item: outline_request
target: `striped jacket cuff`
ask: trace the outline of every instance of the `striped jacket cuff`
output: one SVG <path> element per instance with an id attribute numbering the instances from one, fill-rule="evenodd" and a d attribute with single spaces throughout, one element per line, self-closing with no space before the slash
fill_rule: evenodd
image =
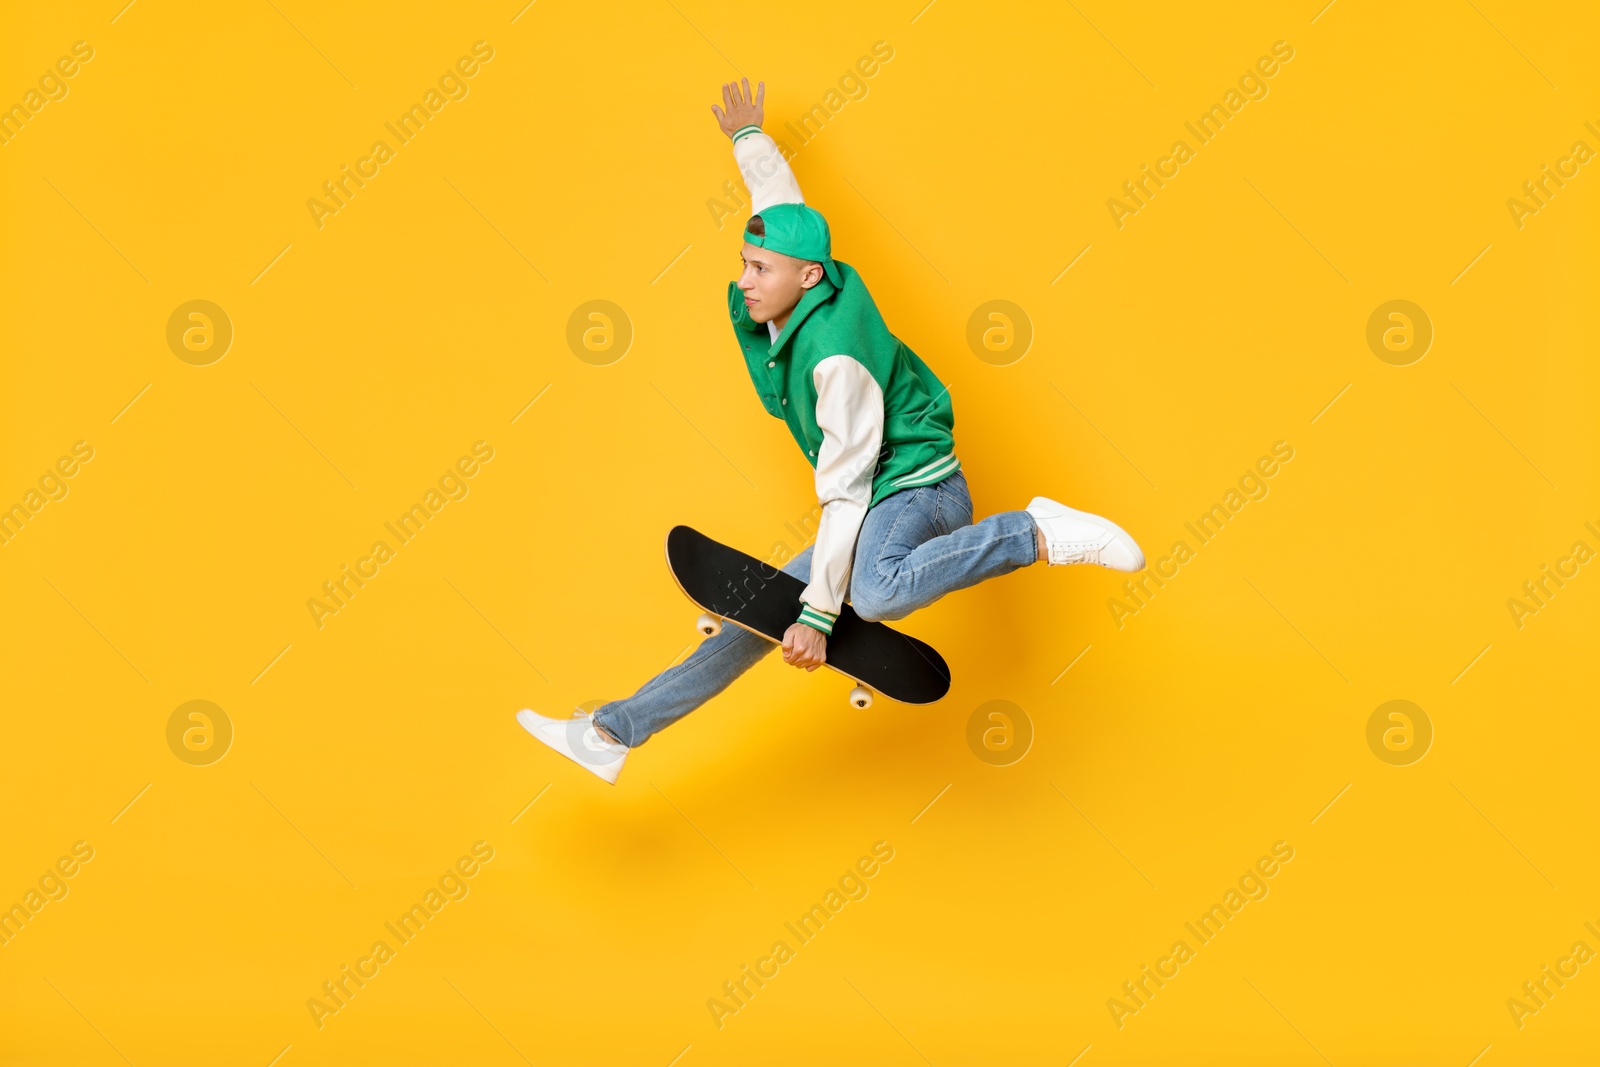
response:
<path id="1" fill-rule="evenodd" d="M 731 139 L 732 143 L 736 143 L 744 136 L 753 132 L 757 133 L 762 132 L 761 127 L 755 124 L 749 124 L 735 131 Z"/>
<path id="2" fill-rule="evenodd" d="M 833 626 L 838 617 L 838 613 L 830 613 L 813 607 L 802 602 L 803 609 L 799 617 L 796 621 L 812 627 L 827 635 L 831 635 Z"/>

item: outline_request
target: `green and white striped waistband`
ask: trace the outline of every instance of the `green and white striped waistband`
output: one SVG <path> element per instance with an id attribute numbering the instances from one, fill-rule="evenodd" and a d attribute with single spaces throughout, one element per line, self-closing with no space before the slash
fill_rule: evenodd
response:
<path id="1" fill-rule="evenodd" d="M 953 452 L 930 463 L 891 482 L 890 486 L 897 489 L 927 484 L 941 480 L 959 468 L 960 462 L 955 453 Z"/>

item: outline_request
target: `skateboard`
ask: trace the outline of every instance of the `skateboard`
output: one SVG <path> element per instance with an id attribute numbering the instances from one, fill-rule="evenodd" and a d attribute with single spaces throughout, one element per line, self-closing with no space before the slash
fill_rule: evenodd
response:
<path id="1" fill-rule="evenodd" d="M 802 606 L 799 598 L 807 583 L 752 556 L 722 544 L 686 525 L 673 526 L 665 541 L 669 571 L 688 599 L 704 610 L 695 627 L 706 636 L 719 633 L 724 619 L 781 646 L 786 629 L 797 620 Z M 902 703 L 925 704 L 940 700 L 950 689 L 950 672 L 944 659 L 932 646 L 879 622 L 863 620 L 845 603 L 827 641 L 824 665 L 857 682 L 848 699 L 857 709 L 871 706 L 874 690 Z"/>

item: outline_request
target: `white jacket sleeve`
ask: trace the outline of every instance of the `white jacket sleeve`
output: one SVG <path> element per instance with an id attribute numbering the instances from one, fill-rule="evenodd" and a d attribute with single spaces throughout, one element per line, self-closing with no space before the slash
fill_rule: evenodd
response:
<path id="1" fill-rule="evenodd" d="M 732 143 L 736 160 L 752 199 L 751 214 L 755 214 L 776 203 L 804 203 L 796 178 L 774 140 L 757 125 L 747 125 L 734 133 Z"/>
<path id="2" fill-rule="evenodd" d="M 822 512 L 810 566 L 810 581 L 801 595 L 802 611 L 798 620 L 829 635 L 848 593 L 856 542 L 871 499 L 884 427 L 883 391 L 864 365 L 852 356 L 839 353 L 819 361 L 812 374 L 817 391 L 816 422 L 823 435 L 815 470 L 816 489 Z"/>

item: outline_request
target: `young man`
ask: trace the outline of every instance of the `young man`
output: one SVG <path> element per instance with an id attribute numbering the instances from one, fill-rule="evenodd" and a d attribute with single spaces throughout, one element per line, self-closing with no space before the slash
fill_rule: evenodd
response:
<path id="1" fill-rule="evenodd" d="M 745 228 L 741 276 L 728 289 L 730 318 L 756 391 L 768 413 L 783 420 L 814 471 L 821 516 L 815 541 L 782 568 L 809 583 L 801 595 L 801 612 L 781 644 L 785 663 L 811 671 L 825 662 L 827 638 L 846 598 L 863 620 L 897 620 L 951 592 L 1039 561 L 1052 565 L 1091 563 L 1130 573 L 1144 567 L 1143 552 L 1130 536 L 1109 520 L 1036 496 L 1025 510 L 1001 512 L 973 525 L 971 500 L 953 443 L 953 413 L 947 389 L 917 355 L 889 332 L 858 273 L 832 257 L 829 229 L 822 215 L 804 203 L 794 175 L 772 139 L 762 131 L 764 82 L 752 101 L 747 80 L 722 86 L 726 111 L 711 107 L 732 147 L 751 196 L 753 213 Z M 549 718 L 524 709 L 516 718 L 536 738 L 613 784 L 629 751 L 726 688 L 774 648 L 767 640 L 728 624 L 683 662 L 657 675 L 631 696 L 575 718 Z"/>

